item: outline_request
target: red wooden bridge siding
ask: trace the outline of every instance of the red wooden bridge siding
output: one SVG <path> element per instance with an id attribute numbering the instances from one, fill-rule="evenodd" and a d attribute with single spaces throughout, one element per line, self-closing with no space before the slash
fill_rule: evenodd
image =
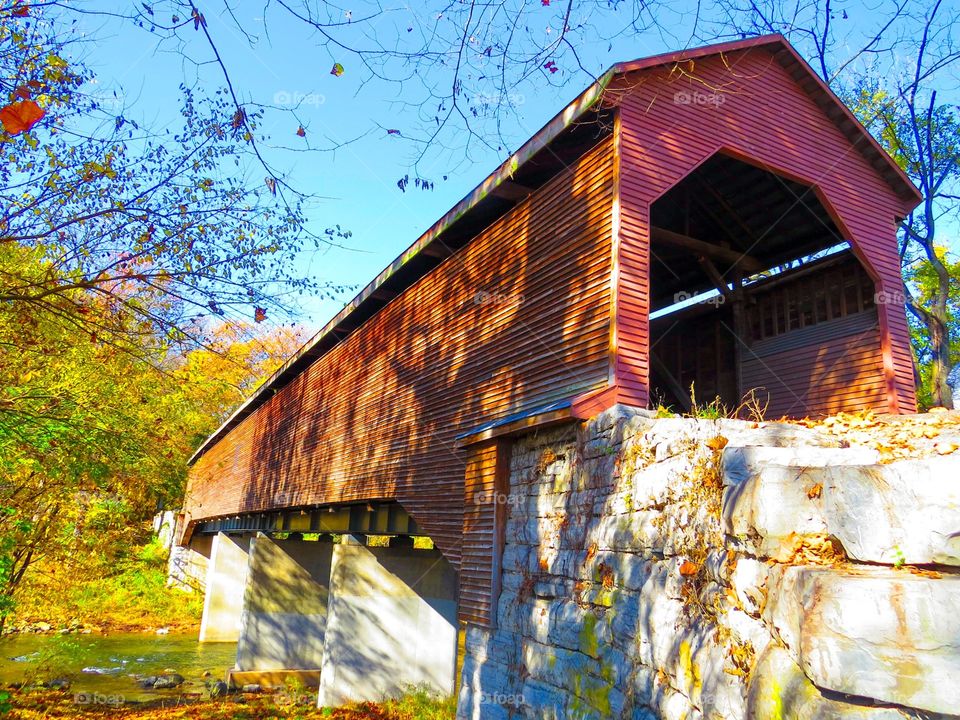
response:
<path id="1" fill-rule="evenodd" d="M 459 562 L 464 510 L 465 452 L 456 447 L 454 435 L 513 412 L 595 389 L 608 383 L 613 170 L 612 141 L 608 138 L 489 227 L 465 247 L 407 289 L 344 341 L 306 369 L 198 459 L 191 472 L 186 509 L 192 519 L 291 506 L 396 497 L 452 561 Z"/>
<path id="2" fill-rule="evenodd" d="M 772 410 L 800 414 L 866 407 L 905 412 L 916 409 L 906 314 L 901 303 L 871 305 L 870 289 L 897 298 L 902 290 L 894 221 L 917 203 L 916 193 L 780 38 L 764 38 L 726 46 L 618 66 L 601 102 L 607 110 L 618 104 L 612 133 L 396 297 L 230 429 L 210 442 L 191 470 L 185 509 L 189 520 L 291 507 L 396 498 L 461 572 L 461 618 L 485 624 L 494 620 L 503 509 L 495 503 L 476 503 L 476 494 L 506 489 L 507 437 L 459 449 L 456 435 L 556 400 L 573 399 L 569 413 L 582 418 L 616 402 L 645 406 L 649 403 L 649 299 L 652 292 L 649 265 L 650 205 L 710 157 L 723 152 L 813 187 L 873 282 L 856 282 L 858 302 L 838 301 L 820 323 L 774 336 L 748 337 L 741 373 L 745 386 L 762 383 L 773 393 Z M 673 97 L 679 92 L 716 94 L 723 102 L 680 104 Z M 536 149 L 552 135 L 544 131 L 527 145 Z"/>
<path id="3" fill-rule="evenodd" d="M 895 220 L 916 203 L 916 199 L 900 197 L 802 86 L 816 82 L 804 76 L 797 82 L 781 62 L 800 75 L 789 51 L 778 45 L 766 45 L 630 73 L 620 78 L 616 90 L 622 93 L 619 141 L 620 159 L 618 198 L 620 206 L 616 327 L 618 347 L 616 373 L 619 401 L 643 406 L 648 403 L 648 298 L 649 210 L 651 203 L 716 152 L 727 152 L 767 169 L 816 187 L 820 198 L 882 292 L 900 296 L 902 284 L 897 253 Z M 887 411 L 913 412 L 916 403 L 906 315 L 902 304 L 878 305 Z M 724 99 L 716 104 L 676 104 L 673 96 L 678 92 L 717 93 Z M 875 397 L 870 379 L 864 377 L 862 398 L 851 392 L 847 407 L 858 407 L 858 400 L 872 406 Z M 850 379 L 859 388 L 860 374 L 853 372 Z"/>

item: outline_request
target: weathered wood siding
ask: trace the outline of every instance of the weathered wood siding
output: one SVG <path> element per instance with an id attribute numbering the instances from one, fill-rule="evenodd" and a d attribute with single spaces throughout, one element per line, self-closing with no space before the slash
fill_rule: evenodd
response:
<path id="1" fill-rule="evenodd" d="M 742 354 L 741 375 L 744 391 L 754 390 L 758 399 L 769 402 L 766 416 L 819 416 L 852 409 L 887 410 L 880 331 L 873 282 L 856 259 L 847 254 L 827 263 L 820 263 L 795 277 L 789 275 L 760 289 L 752 295 L 746 311 L 746 346 Z"/>
<path id="2" fill-rule="evenodd" d="M 766 46 L 630 73 L 621 78 L 612 92 L 621 93 L 619 193 L 620 217 L 616 324 L 618 401 L 641 405 L 648 404 L 649 205 L 713 154 L 722 151 L 815 187 L 818 195 L 870 273 L 880 293 L 901 294 L 901 278 L 897 252 L 895 217 L 904 215 L 907 200 L 901 199 L 801 85 L 814 82 L 795 68 L 789 73 Z M 900 303 L 878 305 L 877 310 L 887 410 L 907 413 L 915 408 L 913 373 L 905 311 Z M 713 101 L 675 101 L 681 91 L 688 98 L 713 94 Z M 873 394 L 849 397 L 850 406 L 873 401 Z"/>
<path id="3" fill-rule="evenodd" d="M 464 501 L 465 505 L 464 529 L 460 575 L 459 616 L 461 621 L 488 626 L 495 624 L 496 618 L 495 604 L 500 590 L 500 563 L 504 538 L 505 521 L 509 510 L 509 460 L 510 442 L 506 440 L 496 440 L 470 446 L 466 464 Z"/>
<path id="4" fill-rule="evenodd" d="M 454 436 L 488 421 L 601 387 L 608 382 L 613 170 L 612 142 L 608 137 L 404 292 L 255 411 L 199 459 L 191 470 L 186 505 L 191 520 L 256 510 L 377 498 L 397 498 L 452 562 L 459 563 L 464 509 L 465 452 L 455 447 Z"/>

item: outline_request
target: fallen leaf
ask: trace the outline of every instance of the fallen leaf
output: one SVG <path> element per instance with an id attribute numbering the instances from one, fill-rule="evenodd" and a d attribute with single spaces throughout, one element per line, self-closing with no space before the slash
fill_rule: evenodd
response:
<path id="1" fill-rule="evenodd" d="M 0 121 L 5 131 L 11 135 L 16 135 L 29 130 L 45 116 L 45 111 L 35 102 L 31 100 L 24 100 L 19 102 L 11 103 L 0 110 Z"/>
<path id="2" fill-rule="evenodd" d="M 953 442 L 942 441 L 935 444 L 934 448 L 937 453 L 941 455 L 946 455 L 955 452 L 960 446 Z"/>
<path id="3" fill-rule="evenodd" d="M 934 570 L 929 570 L 912 566 L 907 566 L 907 569 L 911 574 L 932 579 L 941 579 L 943 575 L 939 572 Z"/>
<path id="4" fill-rule="evenodd" d="M 681 575 L 687 577 L 691 576 L 696 575 L 699 570 L 699 565 L 691 561 L 688 560 L 683 562 L 680 566 L 679 571 Z"/>
<path id="5" fill-rule="evenodd" d="M 729 440 L 725 437 L 721 435 L 718 435 L 706 441 L 706 445 L 711 449 L 715 451 L 722 450 L 728 444 Z"/>
<path id="6" fill-rule="evenodd" d="M 823 487 L 821 483 L 817 483 L 807 491 L 807 496 L 811 499 L 820 498 L 822 494 Z"/>

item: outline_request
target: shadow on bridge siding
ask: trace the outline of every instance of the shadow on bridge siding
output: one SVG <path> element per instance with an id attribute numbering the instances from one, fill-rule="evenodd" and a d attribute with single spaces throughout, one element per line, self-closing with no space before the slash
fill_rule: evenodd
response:
<path id="1" fill-rule="evenodd" d="M 451 561 L 459 562 L 463 509 L 464 452 L 456 447 L 455 436 L 482 423 L 600 387 L 608 381 L 609 277 L 611 261 L 612 145 L 608 136 L 568 168 L 494 222 L 473 241 L 388 304 L 363 326 L 259 408 L 248 421 L 254 423 L 249 459 L 234 458 L 234 464 L 245 463 L 241 511 L 396 497 Z"/>

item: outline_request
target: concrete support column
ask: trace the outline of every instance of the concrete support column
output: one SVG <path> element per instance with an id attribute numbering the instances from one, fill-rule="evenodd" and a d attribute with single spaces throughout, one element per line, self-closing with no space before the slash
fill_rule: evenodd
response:
<path id="1" fill-rule="evenodd" d="M 346 542 L 334 546 L 330 579 L 330 597 L 318 703 L 321 707 L 340 705 L 349 701 L 374 700 L 399 695 L 413 685 L 425 686 L 439 693 L 450 695 L 454 693 L 457 637 L 457 573 L 438 550 L 415 550 L 410 542 L 397 542 L 391 547 L 364 547 L 345 538 Z"/>
<path id="2" fill-rule="evenodd" d="M 235 537 L 219 533 L 213 539 L 207 569 L 205 596 L 199 638 L 200 642 L 233 642 L 239 639 L 248 569 L 248 556 L 250 541 L 248 536 Z"/>
<path id="3" fill-rule="evenodd" d="M 259 533 L 252 542 L 241 629 L 237 654 L 237 671 L 319 670 L 323 659 L 331 559 L 334 546 L 329 536 L 322 536 L 318 542 L 294 539 L 276 540 Z"/>

